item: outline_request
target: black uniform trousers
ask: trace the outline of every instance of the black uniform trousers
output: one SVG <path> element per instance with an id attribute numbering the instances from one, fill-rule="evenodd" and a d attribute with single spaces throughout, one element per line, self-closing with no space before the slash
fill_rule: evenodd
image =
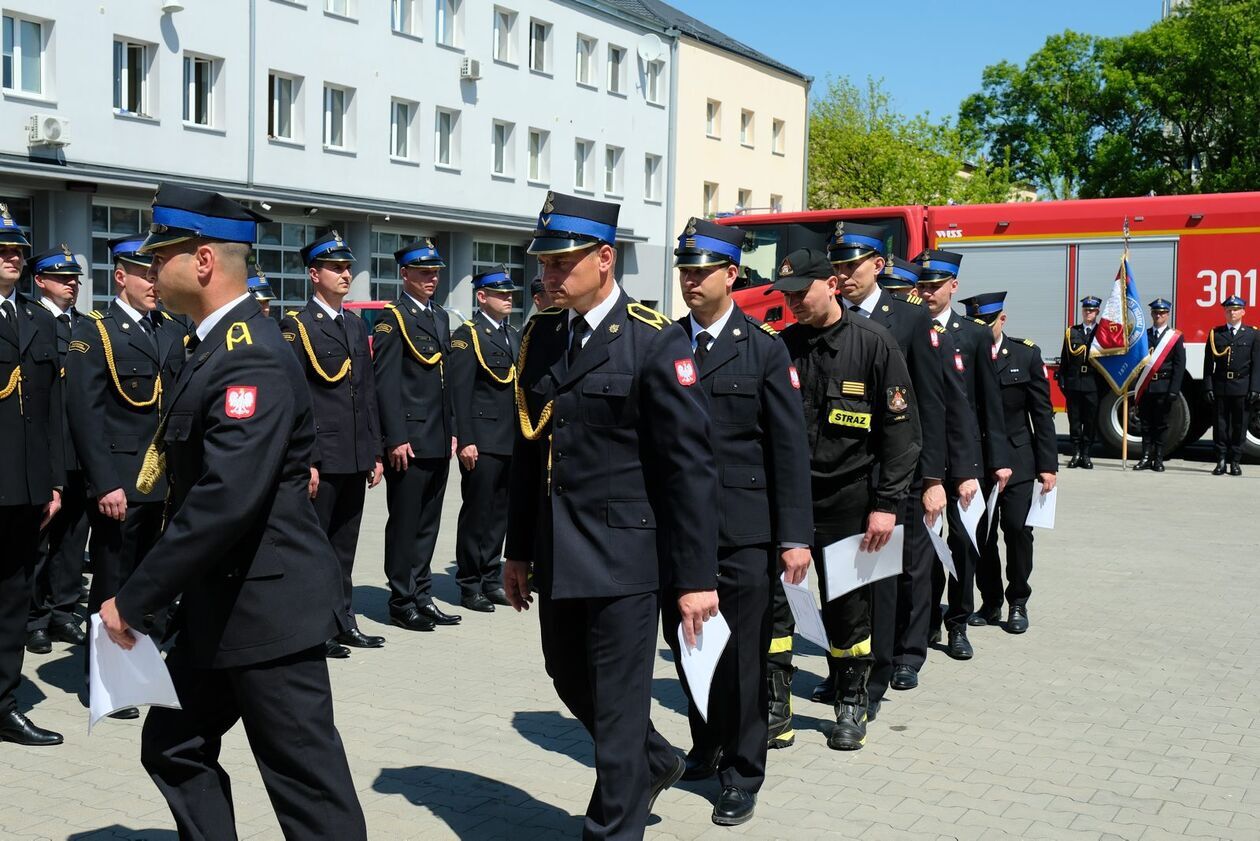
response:
<path id="1" fill-rule="evenodd" d="M 663 634 L 673 653 L 675 665 L 689 703 L 688 718 L 694 748 L 706 754 L 720 748 L 722 752 L 717 775 L 722 786 L 735 786 L 755 794 L 764 783 L 768 735 L 768 693 L 766 655 L 770 637 L 770 582 L 778 576 L 776 551 L 768 545 L 718 549 L 718 606 L 732 633 L 713 676 L 708 703 L 708 722 L 698 714 L 681 666 L 678 629 L 681 619 L 675 600 L 666 600 L 661 606 Z"/>
<path id="2" fill-rule="evenodd" d="M 99 511 L 97 498 L 88 498 L 87 505 L 91 532 L 89 545 L 93 563 L 87 610 L 89 617 L 100 610 L 102 603 L 115 596 L 159 538 L 161 534 L 165 504 L 161 502 L 128 502 L 124 520 L 120 521 L 107 517 Z M 162 616 L 157 623 L 156 640 L 163 637 L 167 617 Z M 85 646 L 84 657 L 85 683 L 89 670 L 90 646 Z"/>
<path id="3" fill-rule="evenodd" d="M 1138 405 L 1139 415 L 1141 422 L 1143 443 L 1162 445 L 1168 429 L 1168 418 L 1175 395 L 1171 393 L 1153 394 L 1148 390 L 1143 396 Z"/>
<path id="4" fill-rule="evenodd" d="M 39 523 L 42 516 L 42 506 L 22 505 L 0 506 L 0 533 L 4 541 L 4 551 L 0 552 L 0 714 L 8 713 L 16 707 L 15 691 L 20 683 L 26 633 L 26 621 L 30 603 L 31 583 L 39 539 Z"/>
<path id="5" fill-rule="evenodd" d="M 974 594 L 976 572 L 979 562 L 979 553 L 971 541 L 961 520 L 958 502 L 957 484 L 951 481 L 947 490 L 947 544 L 952 556 L 958 578 L 950 578 L 939 563 L 932 567 L 933 595 L 929 628 L 938 627 L 943 620 L 946 627 L 965 626 L 968 618 L 975 611 Z M 977 528 L 977 539 L 984 535 L 989 523 L 990 512 L 985 512 Z M 948 590 L 948 603 L 943 615 L 941 611 L 941 598 Z M 980 496 L 983 491 L 983 486 L 971 504 L 984 503 Z"/>
<path id="6" fill-rule="evenodd" d="M 352 573 L 365 500 L 367 478 L 363 473 L 340 474 L 321 474 L 317 493 L 313 502 L 320 525 L 332 546 L 340 567 L 342 596 L 341 610 L 347 630 L 358 627 L 352 605 L 353 589 Z"/>
<path id="7" fill-rule="evenodd" d="M 388 517 L 385 531 L 384 568 L 390 590 L 389 609 L 392 616 L 400 615 L 410 607 L 431 603 L 431 565 L 437 539 L 449 468 L 449 458 L 411 459 L 406 470 L 398 471 L 387 467 L 385 471 Z"/>
<path id="8" fill-rule="evenodd" d="M 183 711 L 152 707 L 143 726 L 141 762 L 167 801 L 182 839 L 236 839 L 229 776 L 218 761 L 223 735 L 241 720 L 265 787 L 286 839 L 322 839 L 349 841 L 367 838 L 365 822 L 333 715 L 332 696 L 323 645 L 271 661 L 236 668 L 208 669 L 193 667 L 177 642 L 166 662 Z"/>
<path id="9" fill-rule="evenodd" d="M 82 470 L 67 471 L 66 484 L 61 493 L 61 509 L 40 536 L 39 547 L 32 582 L 32 600 L 26 631 L 45 630 L 52 625 L 78 622 L 77 609 L 81 588 L 85 551 L 89 532 L 85 478 Z"/>
<path id="10" fill-rule="evenodd" d="M 594 744 L 596 781 L 586 812 L 583 839 L 641 839 L 647 821 L 650 782 L 674 765 L 676 753 L 650 724 L 652 676 L 657 642 L 658 594 L 654 591 L 620 597 L 555 599 L 543 595 L 539 601 L 541 640 L 546 669 L 561 700 L 590 733 Z"/>
<path id="11" fill-rule="evenodd" d="M 870 703 L 879 703 L 886 693 L 894 667 L 907 664 L 918 671 L 926 661 L 932 593 L 932 568 L 936 555 L 923 522 L 922 488 L 914 487 L 903 502 L 900 520 L 904 527 L 903 550 L 903 570 L 899 575 L 872 582 L 872 643 L 874 663 L 868 685 Z"/>
<path id="12" fill-rule="evenodd" d="M 1033 561 L 1033 529 L 1025 525 L 1031 506 L 1036 483 L 1030 479 L 1018 483 L 1010 482 L 998 498 L 997 521 L 1003 535 L 1006 552 L 1006 575 L 1008 582 L 1005 592 L 1005 601 L 1011 605 L 1025 605 L 1031 593 L 1030 583 Z M 992 608 L 1003 604 L 1002 562 L 998 547 L 998 528 L 987 526 L 987 536 L 976 574 L 976 583 L 981 595 L 982 605 Z M 992 523 L 993 512 L 987 512 L 986 523 Z M 991 493 L 991 483 L 984 490 Z"/>
<path id="13" fill-rule="evenodd" d="M 1241 460 L 1242 448 L 1249 422 L 1249 414 L 1246 395 L 1226 395 L 1221 393 L 1218 385 L 1215 397 L 1215 414 L 1213 426 L 1213 442 L 1215 453 L 1218 459 L 1226 458 L 1232 461 Z"/>
<path id="14" fill-rule="evenodd" d="M 1068 417 L 1070 442 L 1074 445 L 1087 449 L 1093 445 L 1097 438 L 1098 416 L 1100 397 L 1098 392 L 1088 392 L 1071 390 L 1064 393 Z"/>
<path id="15" fill-rule="evenodd" d="M 502 556 L 507 523 L 510 457 L 481 453 L 471 471 L 460 466 L 462 503 L 458 518 L 456 546 L 457 582 L 463 594 L 468 596 L 502 589 Z"/>

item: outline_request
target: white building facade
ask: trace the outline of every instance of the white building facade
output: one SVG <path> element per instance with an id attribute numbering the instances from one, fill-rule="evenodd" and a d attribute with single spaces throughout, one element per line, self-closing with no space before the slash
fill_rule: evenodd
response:
<path id="1" fill-rule="evenodd" d="M 172 13 L 158 0 L 0 0 L 4 25 L 3 89 L 0 93 L 0 198 L 30 234 L 37 250 L 65 242 L 92 271 L 97 303 L 112 295 L 106 239 L 148 228 L 148 205 L 159 180 L 175 180 L 233 195 L 276 221 L 261 228 L 256 258 L 284 305 L 304 303 L 309 291 L 297 249 L 334 226 L 357 254 L 352 300 L 391 300 L 399 293 L 392 252 L 407 240 L 431 236 L 448 262 L 438 299 L 468 315 L 473 311 L 470 276 L 501 262 L 527 287 L 537 268 L 523 250 L 548 189 L 621 203 L 618 273 L 628 293 L 655 306 L 664 299 L 670 257 L 670 50 L 638 49 L 671 38 L 656 24 L 594 0 L 183 0 Z"/>

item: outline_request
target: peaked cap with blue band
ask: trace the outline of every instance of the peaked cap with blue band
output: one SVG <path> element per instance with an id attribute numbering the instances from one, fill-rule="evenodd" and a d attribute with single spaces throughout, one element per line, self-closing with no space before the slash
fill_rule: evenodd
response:
<path id="1" fill-rule="evenodd" d="M 834 230 L 828 239 L 827 248 L 829 259 L 833 264 L 851 262 L 863 259 L 874 254 L 886 256 L 887 250 L 882 229 L 880 227 L 841 220 L 836 222 Z"/>
<path id="2" fill-rule="evenodd" d="M 1149 308 L 1154 311 L 1165 312 L 1171 311 L 1171 303 L 1167 300 L 1162 298 L 1158 298 L 1149 303 Z"/>
<path id="3" fill-rule="evenodd" d="M 271 220 L 218 193 L 200 190 L 170 183 L 162 183 L 154 197 L 152 212 L 153 219 L 148 236 L 141 247 L 141 253 L 148 253 L 157 248 L 195 238 L 214 241 L 242 243 L 252 245 L 257 240 L 257 225 Z"/>
<path id="4" fill-rule="evenodd" d="M 148 254 L 143 254 L 139 252 L 146 238 L 146 234 L 132 234 L 110 239 L 108 245 L 112 259 L 116 261 L 123 260 L 146 268 L 152 264 L 152 256 Z"/>
<path id="5" fill-rule="evenodd" d="M 69 249 L 64 243 L 56 247 L 32 256 L 30 263 L 32 275 L 69 275 L 78 276 L 82 275 L 82 270 Z"/>
<path id="6" fill-rule="evenodd" d="M 983 293 L 959 301 L 965 308 L 967 315 L 991 324 L 1003 310 L 1007 291 Z"/>
<path id="7" fill-rule="evenodd" d="M 736 266 L 740 265 L 746 233 L 738 227 L 720 225 L 708 220 L 691 217 L 683 232 L 678 238 L 678 246 L 674 251 L 676 268 L 698 268 L 722 266 L 732 264 Z"/>
<path id="8" fill-rule="evenodd" d="M 920 278 L 920 267 L 915 263 L 905 260 L 894 255 L 888 258 L 883 270 L 878 277 L 877 281 L 881 288 L 888 290 L 899 290 L 913 288 Z"/>
<path id="9" fill-rule="evenodd" d="M 530 255 L 567 253 L 582 250 L 601 243 L 615 244 L 620 205 L 553 192 L 548 192 L 527 251 Z"/>
<path id="10" fill-rule="evenodd" d="M 1245 308 L 1246 304 L 1243 298 L 1237 295 L 1226 298 L 1221 305 L 1226 308 Z"/>
<path id="11" fill-rule="evenodd" d="M 514 292 L 520 289 L 514 283 L 506 266 L 501 265 L 493 269 L 475 275 L 472 279 L 472 286 L 474 290 L 483 289 L 491 291 Z"/>
<path id="12" fill-rule="evenodd" d="M 351 250 L 337 230 L 332 230 L 323 236 L 301 248 L 300 253 L 303 263 L 308 267 L 317 261 L 353 263 L 355 258 Z"/>
<path id="13" fill-rule="evenodd" d="M 256 263 L 251 262 L 247 266 L 247 289 L 258 302 L 276 300 L 268 280 Z"/>
<path id="14" fill-rule="evenodd" d="M 945 280 L 956 279 L 961 263 L 963 255 L 957 253 L 933 249 L 928 249 L 920 253 L 914 260 L 920 267 L 920 282 L 935 282 Z"/>
<path id="15" fill-rule="evenodd" d="M 1084 308 L 1100 309 L 1102 302 L 1100 298 L 1096 296 L 1087 296 L 1080 299 L 1079 303 Z"/>
<path id="16" fill-rule="evenodd" d="M 432 268 L 437 269 L 445 268 L 446 264 L 430 238 L 425 238 L 405 245 L 393 254 L 398 267 Z"/>
<path id="17" fill-rule="evenodd" d="M 32 247 L 28 239 L 12 217 L 6 204 L 0 203 L 0 245 L 23 247 L 28 249 Z"/>

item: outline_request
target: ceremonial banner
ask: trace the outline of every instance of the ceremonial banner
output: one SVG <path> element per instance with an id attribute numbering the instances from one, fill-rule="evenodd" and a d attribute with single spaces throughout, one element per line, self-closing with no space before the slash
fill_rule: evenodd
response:
<path id="1" fill-rule="evenodd" d="M 1110 295 L 1102 310 L 1089 352 L 1092 363 L 1100 372 L 1116 394 L 1123 394 L 1145 364 L 1148 354 L 1148 341 L 1140 298 L 1129 262 L 1129 255 L 1126 248 Z"/>

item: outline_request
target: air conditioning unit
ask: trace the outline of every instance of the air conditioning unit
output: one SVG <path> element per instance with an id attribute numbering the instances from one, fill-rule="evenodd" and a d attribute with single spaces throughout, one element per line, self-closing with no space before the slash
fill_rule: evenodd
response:
<path id="1" fill-rule="evenodd" d="M 70 144 L 69 129 L 69 120 L 53 115 L 36 115 L 31 116 L 28 126 L 28 146 L 39 146 L 62 147 Z"/>
<path id="2" fill-rule="evenodd" d="M 464 57 L 461 62 L 460 69 L 460 79 L 474 81 L 481 79 L 480 62 L 475 59 Z"/>

